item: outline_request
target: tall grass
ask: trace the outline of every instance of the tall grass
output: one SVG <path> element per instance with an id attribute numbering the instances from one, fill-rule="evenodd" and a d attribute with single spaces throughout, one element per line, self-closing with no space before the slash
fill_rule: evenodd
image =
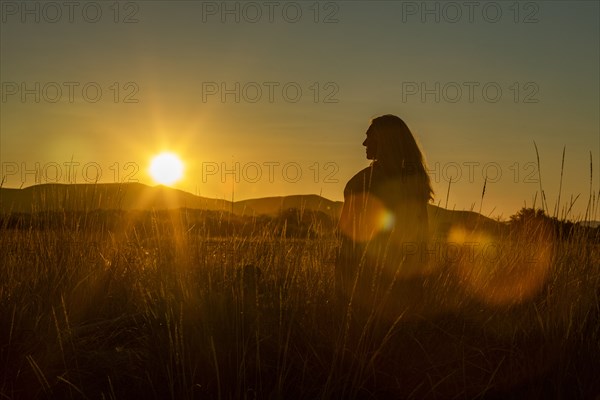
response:
<path id="1" fill-rule="evenodd" d="M 66 216 L 61 223 L 42 229 L 32 223 L 15 228 L 0 225 L 0 398 L 186 399 L 279 398 L 537 398 L 592 397 L 599 393 L 600 325 L 600 247 L 582 230 L 563 238 L 549 237 L 534 224 L 491 238 L 469 231 L 454 232 L 457 237 L 436 238 L 432 268 L 426 274 L 398 282 L 404 297 L 392 317 L 373 312 L 359 319 L 353 305 L 338 302 L 334 295 L 334 265 L 340 242 L 335 232 L 322 231 L 319 239 L 286 238 L 285 231 L 256 223 L 250 236 L 214 237 L 188 220 L 184 210 L 166 214 L 152 213 L 151 224 L 142 229 L 124 216 L 119 229 L 108 229 L 100 217 L 89 214 L 83 225 Z M 467 243 L 493 243 L 503 249 L 493 256 Z M 455 253 L 448 254 L 448 241 L 453 241 Z M 260 268 L 241 269 L 250 263 Z"/>

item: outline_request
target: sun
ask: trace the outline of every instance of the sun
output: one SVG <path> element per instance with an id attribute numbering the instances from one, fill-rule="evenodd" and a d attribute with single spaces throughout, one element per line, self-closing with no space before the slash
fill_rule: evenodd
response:
<path id="1" fill-rule="evenodd" d="M 182 178 L 184 169 L 183 163 L 176 154 L 168 152 L 164 152 L 155 156 L 152 160 L 149 168 L 149 172 L 151 176 L 156 183 L 167 185 L 172 184 L 178 181 Z"/>

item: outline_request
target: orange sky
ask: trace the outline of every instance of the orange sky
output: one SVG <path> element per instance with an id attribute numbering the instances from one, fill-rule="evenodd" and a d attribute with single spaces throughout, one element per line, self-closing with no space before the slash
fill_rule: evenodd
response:
<path id="1" fill-rule="evenodd" d="M 551 215 L 555 210 L 559 192 L 562 152 L 566 146 L 560 210 L 579 195 L 568 217 L 584 216 L 590 193 L 590 152 L 593 165 L 592 193 L 600 190 L 599 65 L 599 10 L 597 2 L 526 2 L 516 7 L 504 2 L 480 2 L 476 9 L 453 8 L 445 3 L 400 2 L 285 2 L 270 11 L 268 2 L 244 2 L 123 2 L 117 10 L 108 3 L 95 3 L 99 9 L 59 9 L 38 2 L 2 4 L 1 49 L 0 158 L 5 187 L 29 186 L 37 182 L 116 182 L 132 179 L 155 185 L 147 172 L 152 156 L 167 150 L 179 154 L 186 166 L 184 178 L 175 187 L 205 196 L 238 199 L 314 192 L 341 201 L 344 183 L 368 162 L 361 146 L 370 118 L 389 112 L 401 116 L 413 131 L 425 153 L 436 192 L 435 202 L 450 208 L 482 210 L 484 214 L 506 218 L 523 206 L 540 205 L 540 185 L 534 141 L 538 145 L 543 189 Z M 486 193 L 481 205 L 481 193 L 487 175 Z"/>

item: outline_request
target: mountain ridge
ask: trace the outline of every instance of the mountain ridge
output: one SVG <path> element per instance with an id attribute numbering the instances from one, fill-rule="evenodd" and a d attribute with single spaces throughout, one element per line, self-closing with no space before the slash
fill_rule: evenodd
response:
<path id="1" fill-rule="evenodd" d="M 275 196 L 232 201 L 198 196 L 182 190 L 163 186 L 150 186 L 139 183 L 67 184 L 50 183 L 31 186 L 22 189 L 0 188 L 0 213 L 31 213 L 45 211 L 76 211 L 113 210 L 131 211 L 136 210 L 173 209 L 185 208 L 228 212 L 241 216 L 277 215 L 290 209 L 305 211 L 322 212 L 334 220 L 338 220 L 344 202 L 331 200 L 316 194 Z M 467 228 L 481 227 L 495 229 L 504 224 L 472 211 L 464 211 L 448 210 L 429 203 L 428 208 L 430 223 L 438 231 L 446 232 L 454 226 L 461 225 Z"/>

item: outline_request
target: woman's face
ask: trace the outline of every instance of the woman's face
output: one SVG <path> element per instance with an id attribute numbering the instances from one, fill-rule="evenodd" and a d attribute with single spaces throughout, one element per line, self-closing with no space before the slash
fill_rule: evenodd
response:
<path id="1" fill-rule="evenodd" d="M 366 138 L 362 144 L 366 147 L 366 158 L 370 160 L 374 160 L 376 159 L 377 151 L 377 142 L 374 134 L 371 128 L 371 127 L 367 130 L 366 134 Z"/>

